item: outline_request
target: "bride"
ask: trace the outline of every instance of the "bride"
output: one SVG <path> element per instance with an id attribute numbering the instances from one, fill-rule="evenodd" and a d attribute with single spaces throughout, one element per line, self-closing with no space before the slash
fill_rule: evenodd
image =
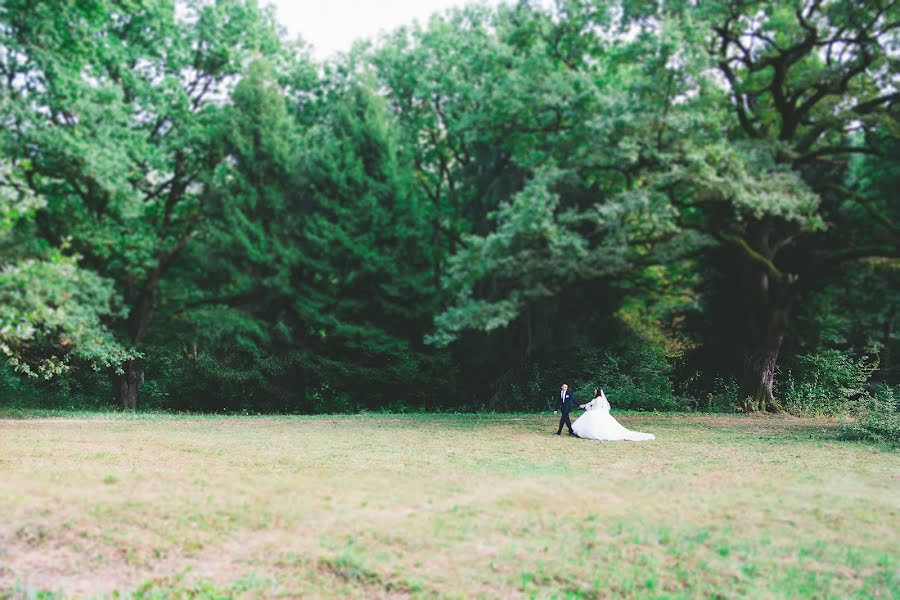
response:
<path id="1" fill-rule="evenodd" d="M 621 425 L 610 413 L 610 405 L 602 389 L 597 388 L 594 393 L 594 400 L 579 407 L 587 410 L 573 423 L 572 428 L 575 434 L 580 438 L 601 440 L 617 441 L 621 440 L 636 441 L 654 440 L 655 436 L 651 434 L 632 431 Z"/>

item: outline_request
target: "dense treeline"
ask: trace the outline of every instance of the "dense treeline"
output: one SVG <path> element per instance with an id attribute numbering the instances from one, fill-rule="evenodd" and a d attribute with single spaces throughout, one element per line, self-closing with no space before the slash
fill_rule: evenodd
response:
<path id="1" fill-rule="evenodd" d="M 460 9 L 391 33 L 324 64 L 313 61 L 302 45 L 285 41 L 269 12 L 248 1 L 189 2 L 102 0 L 69 3 L 5 0 L 0 9 L 0 348 L 8 361 L 0 372 L 0 390 L 10 401 L 175 409 L 313 412 L 365 409 L 543 409 L 562 379 L 583 391 L 602 383 L 619 406 L 648 409 L 701 408 L 819 412 L 836 410 L 862 398 L 888 398 L 900 377 L 896 315 L 899 298 L 898 5 L 846 0 L 657 2 L 570 0 Z"/>

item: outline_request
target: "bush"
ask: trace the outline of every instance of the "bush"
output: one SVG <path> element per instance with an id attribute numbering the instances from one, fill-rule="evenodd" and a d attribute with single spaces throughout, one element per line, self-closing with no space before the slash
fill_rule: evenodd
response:
<path id="1" fill-rule="evenodd" d="M 25 379 L 21 374 L 15 373 L 12 369 L 4 360 L 0 359 L 0 404 L 7 407 L 31 406 L 39 403 L 41 395 L 35 387 L 33 381 Z"/>
<path id="2" fill-rule="evenodd" d="M 557 383 L 559 376 L 553 369 L 545 369 L 539 362 L 528 362 L 519 369 L 512 369 L 491 384 L 492 393 L 489 397 L 472 403 L 468 408 L 479 411 L 496 412 L 528 412 L 552 410 L 555 408 L 555 396 L 558 392 Z"/>
<path id="3" fill-rule="evenodd" d="M 886 386 L 881 386 L 874 395 L 866 395 L 857 401 L 849 417 L 841 422 L 841 429 L 844 437 L 851 439 L 863 439 L 885 443 L 894 446 L 900 445 L 900 410 L 898 410 L 898 398 L 900 394 L 890 387 Z"/>
<path id="4" fill-rule="evenodd" d="M 58 409 L 77 410 L 107 410 L 116 408 L 110 391 L 109 380 L 105 371 L 97 371 L 89 366 L 74 364 L 66 374 L 50 380 L 32 379 L 15 372 L 5 364 L 0 364 L 0 406 L 11 408 Z"/>
<path id="5" fill-rule="evenodd" d="M 576 381 L 573 387 L 577 399 L 586 401 L 591 399 L 595 387 L 602 387 L 614 409 L 645 410 L 675 410 L 677 406 L 670 380 L 671 367 L 665 355 L 660 348 L 650 345 L 632 345 L 613 351 L 606 351 L 586 357 L 579 369 L 582 372 L 591 374 L 584 380 Z"/>
<path id="6" fill-rule="evenodd" d="M 605 349 L 591 349 L 553 356 L 538 357 L 518 368 L 513 369 L 494 380 L 490 385 L 491 397 L 474 399 L 467 408 L 492 412 L 516 412 L 551 411 L 556 409 L 560 383 L 567 382 L 578 404 L 591 401 L 595 387 L 602 387 L 610 400 L 613 410 L 673 410 L 678 407 L 670 381 L 671 366 L 665 353 L 659 346 L 641 341 L 625 340 Z"/>
<path id="7" fill-rule="evenodd" d="M 712 392 L 706 395 L 705 399 L 700 401 L 692 402 L 688 399 L 685 403 L 691 408 L 712 412 L 737 412 L 741 410 L 740 393 L 740 387 L 737 381 L 734 377 L 724 378 L 718 375 L 714 380 Z"/>
<path id="8" fill-rule="evenodd" d="M 312 408 L 313 414 L 329 414 L 352 413 L 358 411 L 359 406 L 353 404 L 350 398 L 345 392 L 335 389 L 326 382 L 324 382 L 315 389 L 307 393 L 307 402 Z"/>
<path id="9" fill-rule="evenodd" d="M 860 357 L 840 350 L 827 349 L 811 354 L 800 355 L 792 361 L 797 365 L 794 369 L 789 370 L 783 382 L 776 391 L 776 395 L 781 401 L 785 409 L 792 414 L 809 416 L 818 415 L 834 415 L 847 413 L 851 407 L 851 400 L 867 395 L 866 383 L 877 367 L 877 362 L 864 356 Z"/>

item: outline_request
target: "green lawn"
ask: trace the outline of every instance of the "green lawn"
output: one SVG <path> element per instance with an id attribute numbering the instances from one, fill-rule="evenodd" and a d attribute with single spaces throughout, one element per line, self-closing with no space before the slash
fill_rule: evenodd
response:
<path id="1" fill-rule="evenodd" d="M 619 419 L 628 427 L 657 434 L 655 443 L 600 443 L 550 435 L 557 423 L 551 415 L 360 416 L 332 417 L 176 417 L 164 415 L 59 415 L 31 420 L 7 411 L 0 422 L 0 591 L 0 597 L 37 595 L 40 589 L 74 597 L 126 594 L 148 597 L 188 596 L 527 597 L 895 597 L 900 591 L 900 455 L 882 448 L 838 439 L 834 421 L 771 417 L 624 414 Z"/>

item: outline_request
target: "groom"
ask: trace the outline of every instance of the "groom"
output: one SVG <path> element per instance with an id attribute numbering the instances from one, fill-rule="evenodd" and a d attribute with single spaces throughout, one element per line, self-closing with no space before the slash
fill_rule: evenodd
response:
<path id="1" fill-rule="evenodd" d="M 569 435 L 575 435 L 572 429 L 572 426 L 569 415 L 575 403 L 575 398 L 568 390 L 567 384 L 562 384 L 560 394 L 558 400 L 561 414 L 561 418 L 559 423 L 559 427 L 556 435 L 561 435 L 562 429 L 564 424 L 568 427 Z"/>

